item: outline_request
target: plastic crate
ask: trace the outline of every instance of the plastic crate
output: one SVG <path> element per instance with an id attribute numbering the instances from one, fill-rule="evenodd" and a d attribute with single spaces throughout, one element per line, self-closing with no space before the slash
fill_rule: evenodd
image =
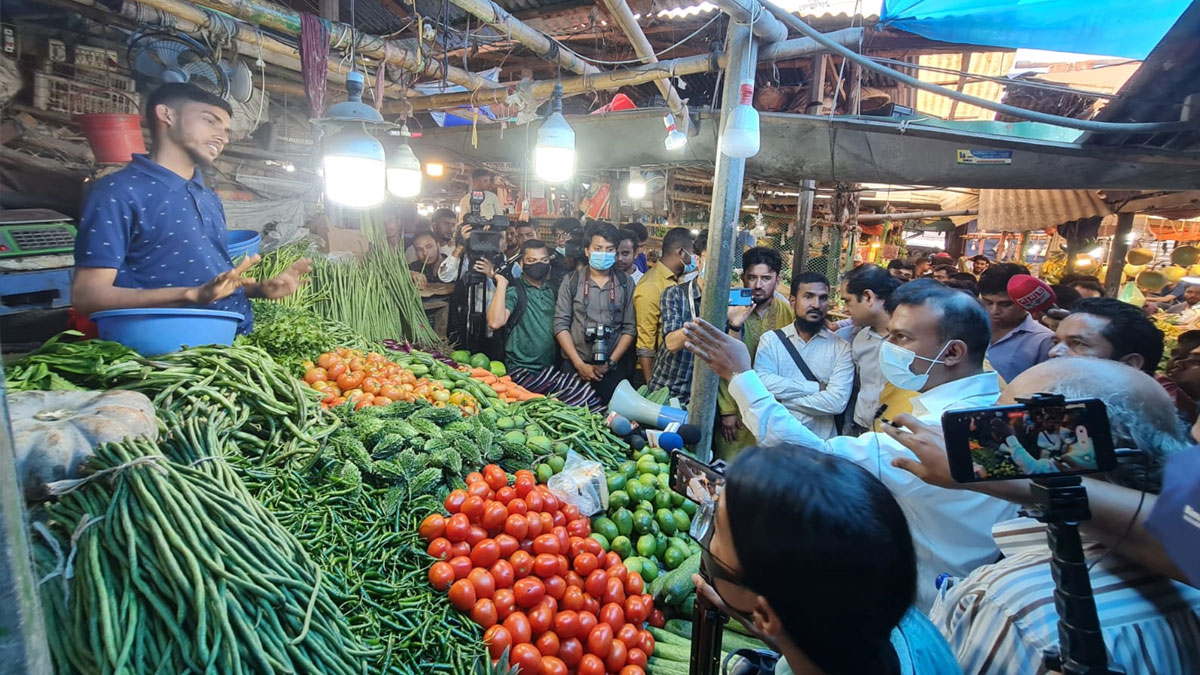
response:
<path id="1" fill-rule="evenodd" d="M 34 74 L 34 106 L 47 111 L 71 115 L 105 113 L 140 114 L 140 103 L 136 94 L 105 87 L 82 83 L 70 78 L 39 72 Z"/>

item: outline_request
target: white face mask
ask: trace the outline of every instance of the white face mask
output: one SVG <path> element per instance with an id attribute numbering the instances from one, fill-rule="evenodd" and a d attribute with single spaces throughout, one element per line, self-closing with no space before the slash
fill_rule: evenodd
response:
<path id="1" fill-rule="evenodd" d="M 945 363 L 940 358 L 950 343 L 945 344 L 934 359 L 918 356 L 911 350 L 897 345 L 885 340 L 880 347 L 880 368 L 887 381 L 897 388 L 912 391 L 921 391 L 927 383 L 932 365 Z M 910 367 L 914 360 L 918 358 L 930 362 L 924 373 L 915 373 L 911 371 Z"/>

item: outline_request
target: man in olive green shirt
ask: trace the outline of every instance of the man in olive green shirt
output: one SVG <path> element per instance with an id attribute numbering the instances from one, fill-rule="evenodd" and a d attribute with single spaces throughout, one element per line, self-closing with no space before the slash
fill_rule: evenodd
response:
<path id="1" fill-rule="evenodd" d="M 509 368 L 520 368 L 535 373 L 555 363 L 558 349 L 552 331 L 557 291 L 547 280 L 550 270 L 550 247 L 539 240 L 529 240 L 522 245 L 520 258 L 521 274 L 514 282 L 502 274 L 497 274 L 489 267 L 484 271 L 495 283 L 496 291 L 488 308 L 487 317 L 489 328 L 495 332 L 508 325 L 509 329 L 506 341 L 506 362 Z"/>
<path id="2" fill-rule="evenodd" d="M 753 304 L 748 307 L 730 307 L 728 317 L 730 333 L 739 336 L 747 346 L 753 360 L 759 341 L 765 333 L 782 328 L 792 323 L 796 315 L 791 305 L 776 293 L 780 279 L 783 258 L 780 253 L 767 247 L 755 247 L 745 250 L 742 259 L 742 279 L 744 287 L 753 289 Z M 720 415 L 721 433 L 714 437 L 714 454 L 721 459 L 730 460 L 743 448 L 754 442 L 753 436 L 741 425 L 737 405 L 728 392 L 727 383 L 721 382 L 718 392 L 718 406 Z"/>

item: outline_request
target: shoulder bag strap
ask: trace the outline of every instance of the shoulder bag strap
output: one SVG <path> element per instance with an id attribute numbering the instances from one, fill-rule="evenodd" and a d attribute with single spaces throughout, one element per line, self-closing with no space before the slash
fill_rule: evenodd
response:
<path id="1" fill-rule="evenodd" d="M 821 383 L 805 362 L 795 347 L 790 341 L 782 329 L 772 331 L 783 344 L 796 365 L 807 379 L 814 382 Z"/>

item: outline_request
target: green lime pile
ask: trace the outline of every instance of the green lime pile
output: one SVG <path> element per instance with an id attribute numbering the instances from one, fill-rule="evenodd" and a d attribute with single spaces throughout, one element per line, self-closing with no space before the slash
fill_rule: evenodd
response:
<path id="1" fill-rule="evenodd" d="M 598 540 L 605 549 L 616 552 L 630 571 L 638 571 L 646 582 L 652 582 L 663 571 L 675 570 L 689 558 L 699 553 L 699 546 L 687 535 L 697 506 L 669 487 L 669 454 L 661 448 L 644 447 L 635 454 L 635 460 L 623 462 L 616 470 L 607 473 L 609 505 L 606 513 L 592 518 L 592 537 Z"/>

